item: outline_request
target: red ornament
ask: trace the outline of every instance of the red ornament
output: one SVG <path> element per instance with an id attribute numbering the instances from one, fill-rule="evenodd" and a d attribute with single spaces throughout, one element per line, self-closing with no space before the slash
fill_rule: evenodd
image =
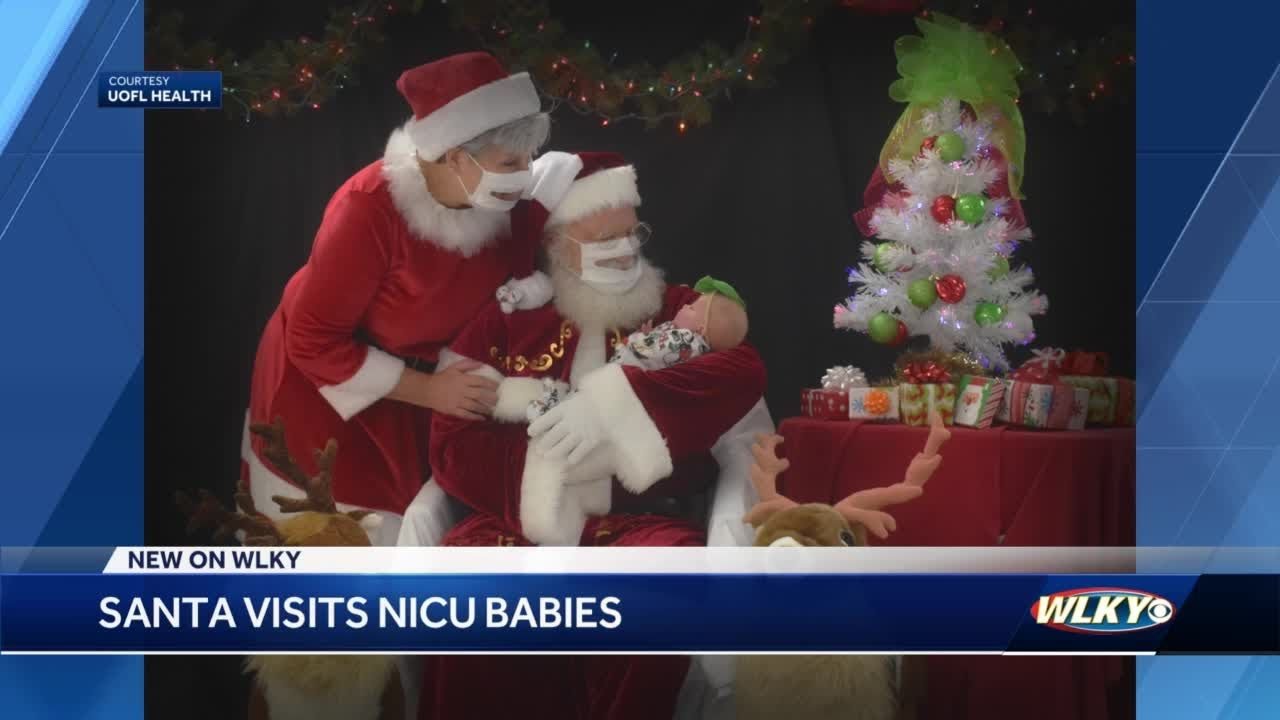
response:
<path id="1" fill-rule="evenodd" d="M 949 274 L 939 277 L 935 282 L 935 288 L 939 297 L 943 302 L 953 304 L 957 303 L 963 300 L 966 292 L 966 284 L 964 280 L 960 275 Z"/>
<path id="2" fill-rule="evenodd" d="M 936 136 L 927 136 L 922 142 L 920 148 L 920 155 L 922 155 L 925 150 L 933 149 L 936 141 Z"/>
<path id="3" fill-rule="evenodd" d="M 897 333 L 894 339 L 888 344 L 891 346 L 899 346 L 905 343 L 909 336 L 907 327 L 903 321 L 899 320 L 897 327 Z"/>
<path id="4" fill-rule="evenodd" d="M 931 206 L 931 213 L 934 219 L 940 224 L 945 224 L 953 220 L 955 216 L 955 207 L 956 201 L 954 197 L 946 195 L 936 197 Z"/>

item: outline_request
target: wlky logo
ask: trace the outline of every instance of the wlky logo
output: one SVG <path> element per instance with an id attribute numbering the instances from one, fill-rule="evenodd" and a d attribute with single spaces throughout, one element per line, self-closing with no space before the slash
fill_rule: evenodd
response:
<path id="1" fill-rule="evenodd" d="M 1040 597 L 1029 609 L 1037 623 L 1058 630 L 1088 634 L 1107 634 L 1139 631 L 1167 623 L 1175 613 L 1175 606 L 1166 599 L 1145 591 L 1117 588 L 1086 588 L 1058 592 Z"/>

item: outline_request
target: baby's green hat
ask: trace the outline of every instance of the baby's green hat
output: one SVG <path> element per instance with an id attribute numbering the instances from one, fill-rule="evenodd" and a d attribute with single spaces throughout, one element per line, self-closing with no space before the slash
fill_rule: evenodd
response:
<path id="1" fill-rule="evenodd" d="M 740 305 L 743 309 L 747 308 L 745 302 L 733 286 L 726 282 L 707 275 L 698 280 L 694 287 L 694 291 L 703 294 L 713 293 L 721 295 Z"/>

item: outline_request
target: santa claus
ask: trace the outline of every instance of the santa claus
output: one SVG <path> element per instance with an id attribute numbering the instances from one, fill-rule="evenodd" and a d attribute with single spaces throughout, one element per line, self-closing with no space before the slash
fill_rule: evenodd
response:
<path id="1" fill-rule="evenodd" d="M 313 453 L 334 438 L 340 447 L 332 488 L 341 510 L 372 510 L 370 532 L 375 545 L 395 544 L 403 511 L 427 479 L 427 432 L 432 412 L 472 419 L 487 415 L 496 399 L 494 381 L 466 373 L 467 365 L 433 369 L 440 351 L 487 302 L 507 277 L 519 277 L 501 291 L 508 307 L 537 307 L 550 297 L 550 285 L 544 275 L 529 276 L 546 207 L 555 205 L 582 166 L 576 156 L 551 152 L 530 166 L 532 154 L 547 140 L 550 119 L 540 111 L 540 99 L 527 73 L 509 75 L 492 55 L 467 52 L 405 71 L 396 84 L 415 116 L 391 134 L 383 156 L 348 179 L 329 201 L 307 262 L 286 285 L 281 302 L 265 328 L 257 351 L 242 451 L 242 469 L 259 508 L 274 508 L 273 496 L 300 497 L 304 494 L 265 458 L 262 441 L 248 434 L 249 422 L 284 421 L 291 455 L 308 475 L 316 472 Z"/>
<path id="2" fill-rule="evenodd" d="M 634 168 L 617 155 L 582 153 L 583 169 L 549 217 L 544 235 L 545 267 L 555 292 L 551 305 L 508 315 L 492 304 L 467 326 L 441 357 L 441 366 L 484 363 L 470 372 L 499 382 L 494 418 L 480 421 L 437 414 L 433 420 L 430 456 L 436 484 L 473 511 L 442 538 L 445 545 L 693 546 L 706 543 L 705 512 L 697 503 L 715 483 L 724 464 L 734 485 L 746 485 L 752 434 L 772 427 L 762 401 L 766 373 L 757 351 L 747 343 L 654 372 L 607 361 L 614 346 L 643 324 L 668 321 L 698 297 L 689 287 L 665 284 L 661 273 L 638 252 L 648 232 L 635 213 L 640 201 Z M 688 666 L 687 657 L 429 657 L 419 706 L 421 718 L 502 717 L 533 714 L 539 717 L 670 718 Z M 557 385 L 567 397 L 532 425 L 526 423 L 528 404 L 542 396 L 548 384 Z M 401 543 L 412 544 L 415 519 L 410 512 Z"/>

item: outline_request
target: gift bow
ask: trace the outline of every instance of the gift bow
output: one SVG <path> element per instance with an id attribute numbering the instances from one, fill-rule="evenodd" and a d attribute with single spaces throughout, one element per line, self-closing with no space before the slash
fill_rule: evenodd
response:
<path id="1" fill-rule="evenodd" d="M 868 383 L 862 370 L 854 366 L 835 366 L 828 369 L 822 378 L 821 382 L 824 389 L 848 390 L 852 388 L 866 387 Z"/>
<path id="2" fill-rule="evenodd" d="M 1015 380 L 1038 382 L 1050 382 L 1056 380 L 1061 373 L 1066 353 L 1062 348 L 1045 348 L 1033 350 L 1033 357 L 1012 373 L 1011 377 Z"/>
<path id="3" fill-rule="evenodd" d="M 950 372 L 936 361 L 926 361 L 907 364 L 902 370 L 902 375 L 907 382 L 913 384 L 942 384 L 950 381 Z"/>
<path id="4" fill-rule="evenodd" d="M 1062 366 L 1063 374 L 1079 376 L 1104 376 L 1108 374 L 1109 362 L 1109 355 L 1104 352 L 1087 352 L 1078 350 L 1066 353 Z"/>

